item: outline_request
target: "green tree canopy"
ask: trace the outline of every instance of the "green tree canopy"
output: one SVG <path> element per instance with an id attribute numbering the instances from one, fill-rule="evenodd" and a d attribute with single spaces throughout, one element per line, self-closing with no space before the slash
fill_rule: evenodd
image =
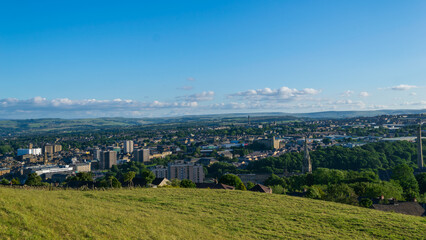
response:
<path id="1" fill-rule="evenodd" d="M 132 171 L 130 171 L 126 173 L 123 176 L 124 183 L 125 182 L 129 184 L 132 185 L 133 182 L 132 182 L 136 175 L 136 172 Z"/>
<path id="2" fill-rule="evenodd" d="M 247 189 L 249 190 L 254 187 L 256 185 L 254 183 L 249 181 L 248 183 L 247 181 L 246 188 Z"/>
<path id="3" fill-rule="evenodd" d="M 242 184 L 243 184 L 240 178 L 237 176 L 233 174 L 226 174 L 221 177 L 220 176 L 219 183 L 220 183 L 236 187 L 237 188 Z"/>
<path id="4" fill-rule="evenodd" d="M 4 178 L 2 180 L 1 178 L 0 184 L 5 185 L 9 185 L 10 184 L 9 180 L 8 180 Z"/>
<path id="5" fill-rule="evenodd" d="M 284 186 L 285 184 L 285 180 L 274 174 L 273 174 L 266 180 L 265 180 L 264 184 L 268 186 L 272 186 L 279 185 Z"/>
<path id="6" fill-rule="evenodd" d="M 419 190 L 420 194 L 422 194 L 426 193 L 426 173 L 420 173 L 422 174 L 418 174 L 415 176 L 419 186 Z"/>
<path id="7" fill-rule="evenodd" d="M 69 178 L 68 181 L 76 181 L 89 182 L 93 182 L 93 174 L 90 172 L 79 172 L 74 176 Z"/>
<path id="8" fill-rule="evenodd" d="M 36 174 L 38 173 L 32 173 L 30 174 L 29 174 L 27 179 L 25 183 L 26 185 L 31 186 L 39 186 L 43 185 L 42 180 L 42 178 L 41 177 Z"/>
<path id="9" fill-rule="evenodd" d="M 396 181 L 400 184 L 403 189 L 406 200 L 411 200 L 415 197 L 419 195 L 419 186 L 417 181 L 413 173 L 413 168 L 404 163 L 397 166 L 393 169 L 392 174 L 392 179 Z"/>
<path id="10" fill-rule="evenodd" d="M 11 181 L 12 185 L 20 185 L 21 184 L 19 178 L 13 178 Z"/>
<path id="11" fill-rule="evenodd" d="M 188 179 L 184 179 L 180 181 L 180 187 L 185 188 L 195 188 L 196 186 L 197 185 L 190 180 Z"/>
<path id="12" fill-rule="evenodd" d="M 155 174 L 151 171 L 146 169 L 147 170 L 144 170 L 141 174 L 142 179 L 147 183 L 145 184 L 151 184 L 152 182 L 155 178 Z"/>

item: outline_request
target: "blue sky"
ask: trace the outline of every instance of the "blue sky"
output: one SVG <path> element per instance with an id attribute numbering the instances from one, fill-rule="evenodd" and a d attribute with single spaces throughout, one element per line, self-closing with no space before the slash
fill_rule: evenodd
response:
<path id="1" fill-rule="evenodd" d="M 1 1 L 0 3 L 0 118 L 81 117 L 106 117 L 110 116 L 137 117 L 170 116 L 192 114 L 242 112 L 307 112 L 333 110 L 426 109 L 426 1 L 331 1 L 225 1 Z"/>

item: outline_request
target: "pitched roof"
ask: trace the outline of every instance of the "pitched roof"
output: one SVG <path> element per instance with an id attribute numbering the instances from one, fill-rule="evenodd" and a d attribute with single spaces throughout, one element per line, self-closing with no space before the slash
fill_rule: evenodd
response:
<path id="1" fill-rule="evenodd" d="M 167 178 L 155 178 L 152 182 L 151 184 L 154 185 L 159 185 L 165 181 L 169 181 L 168 180 Z"/>
<path id="2" fill-rule="evenodd" d="M 394 212 L 399 213 L 410 215 L 419 216 L 426 216 L 426 212 L 422 205 L 416 202 L 398 202 L 400 203 L 390 204 L 374 204 L 373 203 L 372 208 L 377 210 Z"/>
<path id="3" fill-rule="evenodd" d="M 248 191 L 262 192 L 265 193 L 272 193 L 272 189 L 268 187 L 261 184 L 258 184 L 256 185 Z"/>

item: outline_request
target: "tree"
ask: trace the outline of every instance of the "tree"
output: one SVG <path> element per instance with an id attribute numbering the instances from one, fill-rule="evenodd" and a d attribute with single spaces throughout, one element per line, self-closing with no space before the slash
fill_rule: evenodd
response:
<path id="1" fill-rule="evenodd" d="M 89 182 L 93 182 L 93 176 L 91 172 L 80 172 L 76 174 L 77 175 L 72 177 L 67 181 L 74 181 Z"/>
<path id="2" fill-rule="evenodd" d="M 391 182 L 385 181 L 384 181 L 377 183 L 358 183 L 357 185 L 361 184 L 365 185 L 362 189 L 355 186 L 354 185 L 354 189 L 356 189 L 356 193 L 360 196 L 368 198 L 376 198 L 382 196 L 386 199 L 393 198 L 397 200 L 402 200 L 403 198 L 403 190 L 399 183 L 393 180 L 389 181 Z"/>
<path id="3" fill-rule="evenodd" d="M 238 190 L 246 191 L 247 189 L 243 183 L 242 182 L 235 188 Z"/>
<path id="4" fill-rule="evenodd" d="M 171 182 L 171 186 L 174 187 L 180 187 L 180 183 L 181 181 L 180 180 L 175 178 L 176 179 L 172 179 Z"/>
<path id="5" fill-rule="evenodd" d="M 219 178 L 223 173 L 228 172 L 234 172 L 236 171 L 236 167 L 233 164 L 224 162 L 217 162 L 208 167 L 208 172 L 209 176 L 215 178 Z"/>
<path id="6" fill-rule="evenodd" d="M 246 183 L 246 189 L 250 190 L 250 189 L 254 187 L 256 185 L 254 183 L 249 181 L 249 182 Z"/>
<path id="7" fill-rule="evenodd" d="M 118 173 L 119 169 L 118 171 L 118 166 L 116 165 L 112 165 L 111 169 L 111 173 L 112 172 Z"/>
<path id="8" fill-rule="evenodd" d="M 322 168 L 318 168 L 313 172 L 312 176 L 314 180 L 315 184 L 336 184 L 342 182 L 345 178 L 346 173 L 344 171 L 332 169 Z"/>
<path id="9" fill-rule="evenodd" d="M 236 187 L 236 188 L 240 187 L 240 186 L 242 183 L 241 179 L 237 176 L 233 174 L 225 174 L 219 179 L 219 183 L 220 183 Z"/>
<path id="10" fill-rule="evenodd" d="M 422 194 L 426 193 L 426 173 L 420 173 L 422 174 L 418 174 L 415 176 L 419 186 L 419 193 Z"/>
<path id="11" fill-rule="evenodd" d="M 20 185 L 21 184 L 19 178 L 13 178 L 11 181 L 12 185 Z"/>
<path id="12" fill-rule="evenodd" d="M 323 198 L 325 194 L 324 189 L 327 187 L 324 185 L 313 185 L 307 188 L 306 197 L 314 199 L 321 199 Z"/>
<path id="13" fill-rule="evenodd" d="M 182 181 L 181 179 L 180 186 L 180 187 L 185 188 L 195 188 L 196 186 L 197 185 L 190 180 L 188 179 L 183 179 Z"/>
<path id="14" fill-rule="evenodd" d="M 15 151 L 14 150 L 10 145 L 0 145 L 0 154 L 5 154 L 11 152 Z"/>
<path id="15" fill-rule="evenodd" d="M 359 205 L 366 208 L 370 208 L 371 207 L 373 203 L 371 199 L 367 198 L 364 198 L 360 200 Z"/>
<path id="16" fill-rule="evenodd" d="M 346 184 L 333 184 L 327 186 L 326 193 L 324 197 L 325 200 L 349 204 L 353 205 L 357 205 L 358 203 L 358 199 L 357 201 L 358 196 L 355 193 L 353 189 Z"/>
<path id="17" fill-rule="evenodd" d="M 273 185 L 275 186 L 271 186 L 272 192 L 272 193 L 277 194 L 284 194 L 285 192 L 285 191 L 282 185 Z"/>
<path id="18" fill-rule="evenodd" d="M 109 187 L 114 188 L 121 188 L 121 184 L 116 177 L 112 176 L 109 176 L 107 180 Z"/>
<path id="19" fill-rule="evenodd" d="M 130 171 L 126 173 L 123 176 L 123 178 L 124 182 L 128 183 L 130 187 L 131 186 L 133 185 L 132 179 L 133 180 L 136 175 L 136 172 L 132 171 Z"/>
<path id="20" fill-rule="evenodd" d="M 142 179 L 147 183 L 145 184 L 151 184 L 154 179 L 155 179 L 155 175 L 152 171 L 148 170 L 144 170 L 141 174 Z"/>
<path id="21" fill-rule="evenodd" d="M 0 181 L 0 184 L 5 185 L 9 185 L 10 184 L 9 180 L 8 180 L 4 178 Z"/>
<path id="22" fill-rule="evenodd" d="M 419 195 L 419 186 L 417 181 L 413 173 L 413 169 L 409 166 L 406 164 L 400 164 L 393 169 L 392 175 L 392 179 L 396 181 L 400 184 L 403 189 L 406 200 L 412 200 L 417 196 Z"/>
<path id="23" fill-rule="evenodd" d="M 279 185 L 284 186 L 285 184 L 285 180 L 274 174 L 273 174 L 266 180 L 265 180 L 264 184 L 268 186 L 272 186 Z"/>
<path id="24" fill-rule="evenodd" d="M 41 177 L 36 174 L 38 173 L 32 173 L 30 174 L 29 174 L 27 179 L 25 183 L 26 185 L 31 186 L 39 186 L 43 185 L 42 180 L 42 178 Z"/>

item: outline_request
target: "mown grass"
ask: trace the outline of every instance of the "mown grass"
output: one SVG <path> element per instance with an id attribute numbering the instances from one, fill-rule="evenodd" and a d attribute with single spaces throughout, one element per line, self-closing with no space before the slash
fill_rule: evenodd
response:
<path id="1" fill-rule="evenodd" d="M 54 191 L 32 189 L 26 190 L 22 189 L 0 188 L 0 239 L 177 239 L 333 239 L 422 239 L 426 237 L 426 218 L 383 212 L 340 204 L 286 196 L 237 191 L 197 189 L 176 189 L 170 188 L 97 191 L 60 190 Z"/>

